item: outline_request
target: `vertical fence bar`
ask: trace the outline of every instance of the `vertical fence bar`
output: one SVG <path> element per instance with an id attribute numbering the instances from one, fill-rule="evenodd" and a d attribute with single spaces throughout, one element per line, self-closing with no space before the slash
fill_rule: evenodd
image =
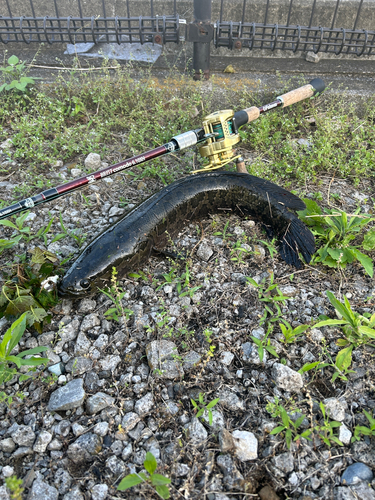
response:
<path id="1" fill-rule="evenodd" d="M 288 13 L 287 21 L 286 26 L 290 26 L 289 25 L 291 14 L 293 2 L 293 0 L 290 0 L 289 8 Z M 284 38 L 284 42 L 282 46 L 282 50 L 284 50 L 285 46 L 285 41 L 287 37 L 287 30 L 285 30 Z"/>
<path id="2" fill-rule="evenodd" d="M 332 20 L 331 26 L 331 30 L 333 30 L 336 20 L 338 10 L 340 2 L 340 0 L 337 0 L 335 9 Z M 328 52 L 329 46 L 332 36 L 332 32 L 330 30 L 329 34 L 325 52 Z"/>
<path id="3" fill-rule="evenodd" d="M 30 5 L 32 13 L 33 18 L 35 19 L 35 23 L 37 38 L 40 44 L 41 40 L 40 34 L 39 32 L 38 23 L 36 19 L 34 8 L 33 2 L 34 1 L 30 0 Z M 31 36 L 32 38 L 32 35 Z"/>
<path id="4" fill-rule="evenodd" d="M 267 0 L 266 7 L 265 15 L 264 20 L 264 25 L 268 24 L 267 23 L 268 14 L 269 4 L 269 0 Z M 260 48 L 262 49 L 264 44 L 264 40 L 266 32 L 266 28 L 264 26 L 262 34 L 262 39 Z"/>
<path id="5" fill-rule="evenodd" d="M 17 42 L 19 41 L 18 36 L 16 30 L 15 24 L 13 18 L 10 7 L 8 0 L 6 0 L 7 7 L 8 9 L 10 19 L 11 17 L 11 22 L 13 29 L 15 33 L 15 39 Z"/>
<path id="6" fill-rule="evenodd" d="M 81 25 L 83 34 L 83 39 L 86 44 L 87 41 L 84 26 L 84 22 L 85 21 L 81 20 Z M 81 0 L 78 0 L 78 1 L 79 14 L 82 20 L 83 17 L 82 7 L 81 4 Z"/>
<path id="7" fill-rule="evenodd" d="M 356 17 L 353 28 L 353 31 L 356 30 L 357 22 L 358 22 L 362 7 L 363 1 L 364 0 L 361 0 L 358 8 Z M 350 46 L 353 40 L 353 34 L 352 32 L 350 39 L 348 48 L 346 52 L 349 53 L 350 49 Z M 371 48 L 370 51 L 371 53 Z"/>
<path id="8" fill-rule="evenodd" d="M 108 32 L 107 19 L 105 5 L 105 0 L 102 0 L 102 6 L 104 21 L 106 36 L 105 34 L 107 43 L 111 40 L 109 40 Z"/>
<path id="9" fill-rule="evenodd" d="M 193 41 L 193 68 L 195 71 L 194 79 L 200 79 L 203 72 L 205 80 L 209 78 L 210 57 L 210 40 L 206 42 Z M 211 0 L 194 0 L 194 21 L 197 25 L 202 24 L 202 30 L 204 30 L 204 24 L 208 24 L 211 23 L 211 11 L 212 9 Z"/>
<path id="10" fill-rule="evenodd" d="M 56 0 L 54 0 L 55 10 L 56 15 L 57 19 L 57 21 L 60 33 L 61 42 L 63 42 L 64 41 L 62 32 L 60 20 L 58 11 L 57 4 Z M 54 34 L 52 31 L 52 41 L 54 38 Z"/>
<path id="11" fill-rule="evenodd" d="M 129 40 L 131 44 L 132 42 L 132 38 L 131 23 L 129 19 L 128 21 L 129 36 Z M 127 14 L 128 20 L 130 17 L 130 11 L 129 4 L 129 0 L 127 0 Z"/>

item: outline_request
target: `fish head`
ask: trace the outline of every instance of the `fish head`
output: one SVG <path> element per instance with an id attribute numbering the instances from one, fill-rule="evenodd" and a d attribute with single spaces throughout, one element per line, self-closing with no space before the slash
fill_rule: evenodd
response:
<path id="1" fill-rule="evenodd" d="M 96 280 L 92 279 L 88 277 L 83 277 L 76 274 L 71 273 L 64 276 L 62 280 L 58 286 L 58 295 L 63 298 L 71 298 L 85 296 L 93 294 L 97 289 L 96 284 Z"/>

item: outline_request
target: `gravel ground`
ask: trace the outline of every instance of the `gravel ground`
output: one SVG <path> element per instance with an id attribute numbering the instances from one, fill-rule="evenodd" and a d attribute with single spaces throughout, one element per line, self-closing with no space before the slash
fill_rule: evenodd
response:
<path id="1" fill-rule="evenodd" d="M 272 276 L 288 299 L 281 306 L 283 317 L 295 327 L 316 320 L 321 313 L 334 318 L 334 312 L 324 292 L 345 293 L 357 312 L 371 311 L 374 300 L 365 301 L 375 293 L 372 280 L 356 265 L 348 266 L 344 275 L 321 266 L 307 266 L 297 273 L 276 255 L 272 259 L 266 245 L 258 241 L 267 239 L 258 223 L 225 213 L 184 226 L 170 249 L 190 254 L 189 260 L 151 256 L 139 277 L 119 280 L 125 292 L 122 305 L 134 313 L 128 321 L 111 321 L 103 315 L 113 304 L 103 293 L 78 300 L 63 300 L 54 308 L 52 320 L 41 335 L 26 332 L 20 344 L 21 350 L 39 345 L 50 346 L 48 367 L 20 385 L 15 378 L 5 387 L 8 395 L 22 389 L 27 399 L 0 408 L 0 479 L 16 474 L 24 480 L 24 498 L 77 500 L 121 498 L 138 499 L 158 497 L 148 485 L 118 493 L 117 486 L 124 475 L 142 470 L 146 452 L 151 450 L 158 462 L 158 472 L 172 479 L 171 498 L 220 500 L 257 499 L 375 499 L 373 472 L 375 465 L 374 441 L 368 438 L 351 444 L 351 436 L 355 425 L 367 425 L 363 410 L 373 413 L 375 407 L 373 351 L 366 347 L 353 353 L 353 371 L 346 382 L 339 379 L 331 384 L 332 368 L 299 375 L 302 364 L 319 360 L 325 347 L 333 357 L 338 350 L 339 331 L 333 328 L 308 329 L 300 342 L 284 346 L 277 325 L 270 337 L 279 359 L 266 352 L 262 363 L 251 337 L 263 338 L 266 330 L 259 324 L 266 303 L 259 301 L 257 288 L 247 282 L 248 275 L 259 283 Z M 48 223 L 51 215 L 57 216 L 48 238 L 61 231 L 57 220 L 60 211 L 67 229 L 81 228 L 88 243 L 99 231 L 162 186 L 155 180 L 135 180 L 132 176 L 119 175 L 37 209 L 28 216 L 34 232 Z M 303 430 L 324 421 L 318 405 L 323 401 L 331 419 L 342 423 L 335 432 L 344 444 L 328 447 L 316 435 L 312 441 L 301 438 L 288 447 L 282 434 L 275 436 L 269 433 L 281 422 L 266 410 L 277 397 L 293 419 L 304 413 Z M 355 188 L 343 180 L 322 179 L 319 189 L 326 198 L 327 190 L 341 195 L 340 207 L 351 213 L 358 204 L 366 212 L 371 208 L 365 204 L 374 187 L 369 184 Z M 46 246 L 62 259 L 79 250 L 76 240 L 67 238 Z M 212 411 L 212 426 L 207 413 L 197 420 L 191 398 L 197 401 L 201 392 L 206 402 L 221 398 Z M 27 175 L 16 170 L 13 176 L 0 183 L 0 198 L 11 200 L 12 185 L 27 181 Z M 54 186 L 81 174 L 57 162 L 50 175 Z M 233 243 L 247 235 L 248 257 L 233 262 Z M 164 274 L 181 276 L 189 263 L 189 285 L 178 290 L 178 281 L 165 279 Z M 39 244 L 35 240 L 3 253 L 4 261 Z M 4 484 L 0 489 L 0 499 L 11 498 Z M 0 322 L 1 334 L 10 326 L 4 318 Z M 1 239 L 9 235 L 7 228 L 0 228 Z M 57 375 L 47 383 L 42 381 L 53 373 Z M 120 204 L 126 199 L 126 209 Z"/>

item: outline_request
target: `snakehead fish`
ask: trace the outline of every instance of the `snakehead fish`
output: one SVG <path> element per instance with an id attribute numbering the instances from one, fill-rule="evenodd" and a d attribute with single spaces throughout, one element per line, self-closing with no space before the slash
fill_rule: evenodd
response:
<path id="1" fill-rule="evenodd" d="M 80 296 L 92 292 L 111 276 L 112 268 L 116 267 L 120 275 L 137 269 L 150 255 L 154 246 L 159 248 L 166 245 L 169 238 L 175 236 L 187 222 L 225 209 L 229 209 L 242 215 L 250 215 L 270 228 L 279 241 L 279 254 L 285 262 L 298 268 L 302 265 L 299 252 L 308 264 L 315 249 L 315 243 L 313 235 L 291 210 L 302 210 L 306 207 L 302 200 L 288 191 L 268 181 L 245 173 L 225 172 L 209 172 L 180 179 L 164 188 L 147 199 L 101 233 L 85 248 L 63 278 L 58 290 L 61 296 Z"/>

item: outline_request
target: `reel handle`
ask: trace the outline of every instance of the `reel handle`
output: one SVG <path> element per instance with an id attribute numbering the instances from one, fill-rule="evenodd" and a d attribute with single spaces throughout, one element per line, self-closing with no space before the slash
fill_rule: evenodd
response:
<path id="1" fill-rule="evenodd" d="M 277 107 L 281 107 L 283 108 L 312 96 L 319 92 L 320 94 L 325 89 L 325 85 L 322 79 L 318 78 L 315 78 L 308 84 L 280 96 L 273 102 L 260 107 L 260 108 L 253 106 L 237 112 L 234 115 L 235 123 L 238 128 L 258 118 L 260 114 Z"/>

